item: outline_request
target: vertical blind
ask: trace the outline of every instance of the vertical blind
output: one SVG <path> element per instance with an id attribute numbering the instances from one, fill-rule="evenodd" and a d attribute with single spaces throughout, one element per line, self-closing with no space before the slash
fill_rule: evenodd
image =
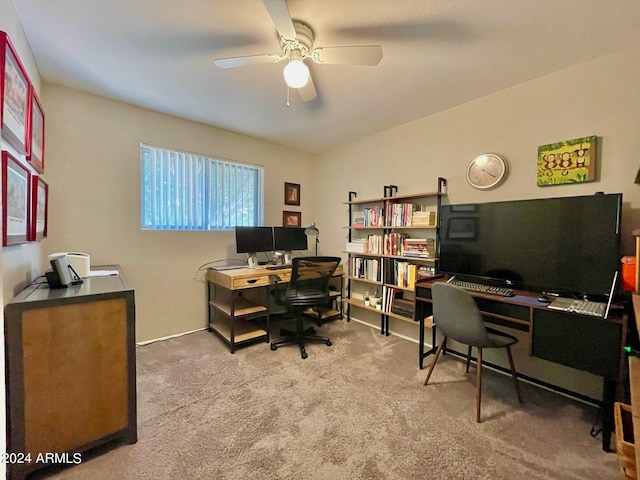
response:
<path id="1" fill-rule="evenodd" d="M 263 225 L 263 167 L 223 160 L 141 144 L 141 229 L 162 230 L 232 230 L 236 225 L 249 226 Z"/>

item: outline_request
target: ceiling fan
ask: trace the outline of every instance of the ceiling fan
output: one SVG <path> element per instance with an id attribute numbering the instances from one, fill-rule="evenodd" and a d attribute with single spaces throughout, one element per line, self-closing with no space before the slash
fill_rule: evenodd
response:
<path id="1" fill-rule="evenodd" d="M 379 63 L 383 56 L 382 45 L 376 45 L 320 47 L 313 48 L 314 33 L 310 26 L 303 21 L 291 19 L 285 0 L 262 0 L 277 30 L 280 40 L 281 53 L 274 53 L 215 59 L 214 64 L 223 68 L 231 68 L 264 63 L 275 63 L 286 60 L 287 64 L 283 72 L 287 85 L 298 90 L 301 100 L 306 101 L 312 100 L 317 94 L 307 66 L 304 62 L 307 58 L 318 64 L 333 64 L 375 66 Z"/>

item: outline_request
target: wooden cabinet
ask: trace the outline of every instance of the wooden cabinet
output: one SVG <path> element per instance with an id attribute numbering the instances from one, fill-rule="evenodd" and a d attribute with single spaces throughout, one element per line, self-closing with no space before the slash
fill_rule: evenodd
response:
<path id="1" fill-rule="evenodd" d="M 121 274 L 88 278 L 81 284 L 58 290 L 49 289 L 46 282 L 32 284 L 5 306 L 5 357 L 8 387 L 7 400 L 7 451 L 24 462 L 8 464 L 9 479 L 23 479 L 28 473 L 55 463 L 77 463 L 83 451 L 114 440 L 132 443 L 137 442 L 135 356 L 135 312 L 134 291 Z M 52 460 L 52 454 L 63 454 Z"/>
<path id="2" fill-rule="evenodd" d="M 349 226 L 349 239 L 345 253 L 349 255 L 345 302 L 347 306 L 346 315 L 349 321 L 353 307 L 379 313 L 381 318 L 381 333 L 389 334 L 390 319 L 415 322 L 415 284 L 418 278 L 427 278 L 437 275 L 440 228 L 439 224 L 441 201 L 445 194 L 446 180 L 439 177 L 437 191 L 397 196 L 396 186 L 384 186 L 384 197 L 373 199 L 358 199 L 356 192 L 349 192 Z M 376 292 L 381 296 L 377 307 L 371 296 Z M 369 292 L 368 306 L 364 293 Z"/>

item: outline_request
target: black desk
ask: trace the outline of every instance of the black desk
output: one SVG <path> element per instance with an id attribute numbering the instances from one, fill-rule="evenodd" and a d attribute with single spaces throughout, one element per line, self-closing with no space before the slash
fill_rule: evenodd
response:
<path id="1" fill-rule="evenodd" d="M 517 291 L 514 297 L 503 297 L 476 292 L 468 292 L 475 298 L 485 321 L 514 328 L 529 333 L 529 355 L 591 373 L 603 377 L 602 419 L 603 427 L 602 445 L 605 452 L 610 450 L 611 435 L 613 431 L 613 409 L 617 384 L 620 379 L 625 360 L 623 349 L 626 340 L 628 313 L 622 308 L 612 308 L 607 319 L 549 309 L 547 305 L 538 301 L 536 292 Z M 425 317 L 432 315 L 431 286 L 440 279 L 418 282 L 416 286 L 416 317 L 420 323 L 419 366 L 422 370 L 424 358 L 435 351 L 435 327 L 433 331 L 432 349 L 425 352 L 424 345 Z"/>

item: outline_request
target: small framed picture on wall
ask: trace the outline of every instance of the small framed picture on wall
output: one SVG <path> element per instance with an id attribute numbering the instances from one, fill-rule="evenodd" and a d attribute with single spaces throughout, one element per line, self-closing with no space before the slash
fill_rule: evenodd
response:
<path id="1" fill-rule="evenodd" d="M 283 211 L 283 227 L 301 227 L 301 212 Z"/>
<path id="2" fill-rule="evenodd" d="M 284 201 L 285 205 L 291 205 L 300 206 L 300 184 L 285 182 L 284 195 Z"/>
<path id="3" fill-rule="evenodd" d="M 31 188 L 32 192 L 31 205 L 30 240 L 37 241 L 47 237 L 48 209 L 48 184 L 38 176 L 32 176 Z"/>
<path id="4" fill-rule="evenodd" d="M 44 173 L 44 157 L 45 123 L 44 112 L 34 89 L 32 89 L 30 109 L 29 136 L 31 143 L 29 153 L 26 158 L 28 162 L 32 165 L 37 172 Z"/>

